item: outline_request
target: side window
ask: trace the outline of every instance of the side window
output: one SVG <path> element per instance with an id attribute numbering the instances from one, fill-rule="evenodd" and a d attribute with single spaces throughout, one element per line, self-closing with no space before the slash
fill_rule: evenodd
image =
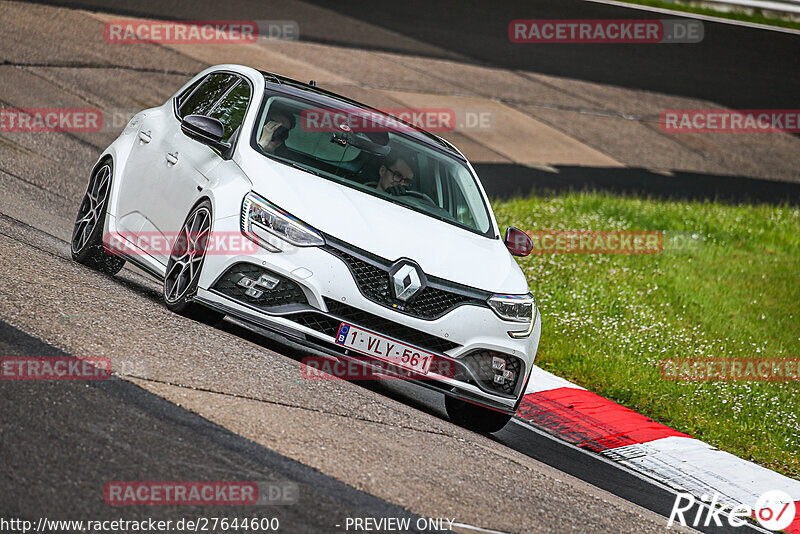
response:
<path id="1" fill-rule="evenodd" d="M 210 116 L 219 120 L 223 125 L 225 131 L 223 141 L 228 141 L 235 131 L 241 124 L 244 118 L 250 98 L 251 92 L 250 86 L 246 81 L 242 80 L 207 114 Z"/>
<path id="2" fill-rule="evenodd" d="M 176 109 L 180 109 L 187 99 L 193 94 L 195 90 L 207 77 L 207 76 L 198 79 L 179 95 L 176 97 L 177 103 Z"/>
<path id="3" fill-rule="evenodd" d="M 196 114 L 204 115 L 208 113 L 219 99 L 239 78 L 233 74 L 221 73 L 214 73 L 206 77 L 201 84 L 185 101 L 180 103 L 179 116 L 183 117 L 187 115 Z"/>

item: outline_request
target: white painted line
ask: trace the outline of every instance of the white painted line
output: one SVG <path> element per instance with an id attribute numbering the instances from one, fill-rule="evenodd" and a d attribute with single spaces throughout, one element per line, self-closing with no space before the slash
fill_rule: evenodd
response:
<path id="1" fill-rule="evenodd" d="M 665 484 L 661 477 L 652 476 L 653 474 L 639 469 L 635 466 L 631 466 L 624 462 L 617 462 L 582 448 L 575 446 L 537 428 L 518 418 L 512 418 L 513 422 L 542 437 L 559 444 L 559 446 L 564 446 L 580 452 L 626 473 L 645 482 L 661 489 L 667 492 L 676 498 L 679 492 L 673 485 Z M 744 529 L 748 528 L 752 530 L 766 534 L 773 534 L 773 531 L 769 531 L 755 523 L 747 523 L 747 527 L 741 527 Z M 719 516 L 727 518 L 728 516 L 727 512 L 722 512 Z M 692 438 L 680 438 L 695 441 L 699 441 Z M 659 441 L 672 438 L 663 438 Z M 682 489 L 679 491 L 687 491 Z"/>
<path id="2" fill-rule="evenodd" d="M 787 14 L 800 14 L 800 3 L 796 0 L 784 0 L 780 1 L 764 0 L 705 0 L 708 2 L 718 4 L 724 8 L 737 7 L 743 7 L 753 9 L 758 9 Z"/>
<path id="3" fill-rule="evenodd" d="M 634 4 L 612 0 L 585 0 L 583 1 L 595 3 L 659 13 L 680 16 L 686 18 L 690 18 L 751 28 L 800 35 L 800 30 L 793 29 L 735 20 L 731 19 L 691 13 L 687 12 L 655 7 Z"/>
<path id="4" fill-rule="evenodd" d="M 452 525 L 453 527 L 457 527 L 462 530 L 473 532 L 485 533 L 490 534 L 508 534 L 501 531 L 492 530 L 461 523 L 454 522 Z"/>
<path id="5" fill-rule="evenodd" d="M 607 458 L 562 440 L 553 435 L 541 430 L 519 418 L 512 418 L 511 421 L 538 435 L 556 443 L 560 446 L 565 446 L 586 455 L 588 455 L 610 466 L 620 469 L 630 475 L 641 480 L 658 487 L 675 495 L 678 493 L 673 488 L 650 476 L 645 475 L 627 466 L 611 460 Z"/>
<path id="6" fill-rule="evenodd" d="M 616 453 L 629 458 L 619 460 L 622 464 L 658 479 L 670 486 L 699 496 L 716 492 L 720 494 L 720 502 L 731 507 L 738 504 L 746 504 L 753 507 L 760 495 L 771 490 L 781 490 L 790 495 L 794 501 L 800 500 L 800 482 L 716 448 L 697 439 L 671 436 L 642 444 L 632 445 L 620 448 Z"/>

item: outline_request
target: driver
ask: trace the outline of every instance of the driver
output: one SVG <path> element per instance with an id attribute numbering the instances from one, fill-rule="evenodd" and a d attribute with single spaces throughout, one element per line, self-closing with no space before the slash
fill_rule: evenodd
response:
<path id="1" fill-rule="evenodd" d="M 289 130 L 293 129 L 296 123 L 295 119 L 292 113 L 278 106 L 272 105 L 268 113 L 266 121 L 260 135 L 259 144 L 267 153 L 281 155 L 286 149 L 284 144 L 289 134 Z"/>
<path id="2" fill-rule="evenodd" d="M 374 186 L 377 190 L 382 191 L 394 196 L 406 195 L 409 186 L 413 183 L 414 177 L 413 171 L 407 160 L 401 157 L 396 153 L 390 153 L 385 159 L 379 170 L 379 179 L 377 183 L 367 184 Z"/>

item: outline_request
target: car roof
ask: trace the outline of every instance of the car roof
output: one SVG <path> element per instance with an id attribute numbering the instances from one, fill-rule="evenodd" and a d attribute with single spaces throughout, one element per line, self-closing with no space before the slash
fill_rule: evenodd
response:
<path id="1" fill-rule="evenodd" d="M 417 127 L 399 118 L 393 116 L 385 112 L 357 101 L 319 87 L 284 76 L 264 71 L 259 71 L 264 77 L 268 89 L 275 90 L 303 98 L 324 106 L 335 108 L 345 105 L 378 114 L 390 118 L 409 127 L 401 132 L 417 141 L 437 149 L 443 150 L 460 159 L 465 160 L 464 156 L 450 143 L 442 138 Z"/>

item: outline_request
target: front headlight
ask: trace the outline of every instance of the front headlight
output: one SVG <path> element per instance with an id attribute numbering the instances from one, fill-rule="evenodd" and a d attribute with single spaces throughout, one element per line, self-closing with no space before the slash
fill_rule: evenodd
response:
<path id="1" fill-rule="evenodd" d="M 242 208 L 241 229 L 244 235 L 266 249 L 272 252 L 280 252 L 281 248 L 271 244 L 275 237 L 299 247 L 318 246 L 326 244 L 323 237 L 313 228 L 292 216 L 251 191 L 244 199 Z"/>
<path id="2" fill-rule="evenodd" d="M 536 305 L 534 297 L 530 293 L 526 295 L 496 295 L 489 298 L 487 302 L 498 317 L 505 320 L 523 323 L 527 323 L 527 329 L 520 331 L 508 331 L 509 336 L 513 338 L 523 338 L 529 336 L 532 332 L 535 321 Z"/>
<path id="3" fill-rule="evenodd" d="M 489 298 L 487 302 L 497 315 L 504 320 L 528 323 L 532 319 L 535 300 L 531 294 L 525 295 L 496 295 Z"/>

